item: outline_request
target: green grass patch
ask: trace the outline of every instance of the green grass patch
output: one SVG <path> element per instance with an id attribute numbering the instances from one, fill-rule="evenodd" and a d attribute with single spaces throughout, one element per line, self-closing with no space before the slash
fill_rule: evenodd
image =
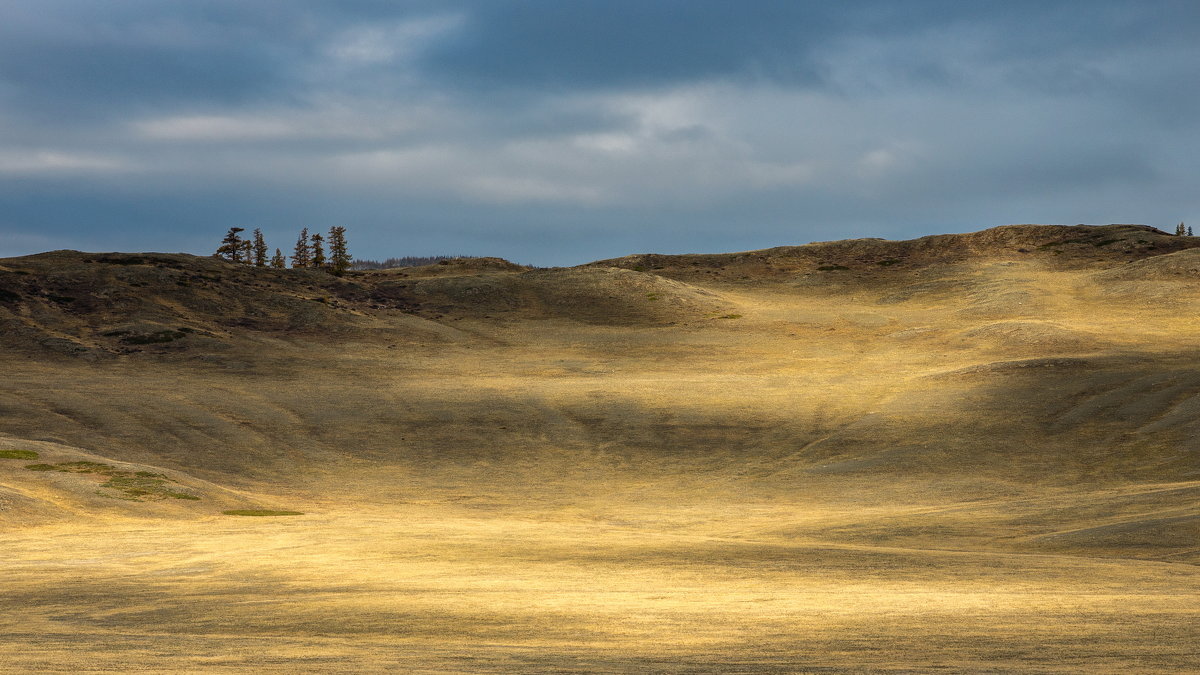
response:
<path id="1" fill-rule="evenodd" d="M 108 477 L 107 481 L 99 485 L 100 489 L 97 494 L 105 497 L 130 501 L 153 501 L 165 499 L 199 500 L 200 497 L 176 490 L 171 484 L 176 482 L 163 474 L 147 471 L 125 471 L 104 463 L 88 461 L 74 461 L 55 464 L 42 463 L 26 465 L 26 469 L 34 471 L 86 474 L 93 474 Z"/>
<path id="2" fill-rule="evenodd" d="M 228 510 L 221 512 L 225 515 L 261 517 L 286 516 L 305 515 L 301 512 L 286 510 L 245 509 L 244 509 L 237 509 L 233 510 Z"/>
<path id="3" fill-rule="evenodd" d="M 112 475 L 120 472 L 114 467 L 101 463 L 89 461 L 75 461 L 71 462 L 65 462 L 55 465 L 57 471 L 76 473 L 95 473 L 105 475 Z"/>
<path id="4" fill-rule="evenodd" d="M 11 459 L 28 460 L 37 459 L 39 456 L 37 452 L 28 450 L 0 450 L 0 459 Z"/>

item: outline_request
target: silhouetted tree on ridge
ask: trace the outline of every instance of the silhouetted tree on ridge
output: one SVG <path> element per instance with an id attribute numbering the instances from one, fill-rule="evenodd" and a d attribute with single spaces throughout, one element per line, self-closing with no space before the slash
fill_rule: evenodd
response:
<path id="1" fill-rule="evenodd" d="M 315 233 L 310 237 L 311 245 L 310 243 L 311 257 L 310 266 L 319 269 L 325 269 L 327 262 L 323 246 L 324 237 L 319 233 Z"/>
<path id="2" fill-rule="evenodd" d="M 260 228 L 256 228 L 253 232 L 253 264 L 258 267 L 265 267 L 268 262 L 268 248 Z"/>
<path id="3" fill-rule="evenodd" d="M 292 257 L 292 268 L 306 268 L 311 266 L 311 250 L 309 246 L 309 241 L 308 228 L 303 228 L 296 243 Z"/>
<path id="4" fill-rule="evenodd" d="M 327 240 L 319 233 L 310 234 L 307 227 L 302 229 L 298 238 L 291 261 L 291 268 L 301 269 L 316 268 L 341 277 L 352 268 L 353 262 L 348 251 L 345 226 L 332 226 Z M 269 256 L 269 248 L 260 229 L 256 227 L 250 239 L 244 239 L 239 235 L 246 229 L 231 226 L 214 255 L 230 262 L 280 269 L 287 267 L 287 259 L 278 247 L 273 256 Z M 325 249 L 326 240 L 329 247 L 328 258 Z"/>
<path id="5" fill-rule="evenodd" d="M 332 273 L 337 276 L 342 276 L 350 269 L 351 263 L 351 259 L 348 251 L 345 233 L 347 228 L 340 226 L 332 226 L 329 232 L 330 268 Z"/>
<path id="6" fill-rule="evenodd" d="M 217 250 L 216 255 L 225 259 L 230 262 L 238 263 L 243 261 L 244 243 L 239 234 L 245 230 L 240 227 L 231 227 L 228 231 Z"/>

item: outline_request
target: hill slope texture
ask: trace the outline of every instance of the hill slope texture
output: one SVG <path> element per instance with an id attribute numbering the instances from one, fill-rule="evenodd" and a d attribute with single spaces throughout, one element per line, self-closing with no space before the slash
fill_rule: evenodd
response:
<path id="1" fill-rule="evenodd" d="M 1198 669 L 1200 566 L 1200 240 L 1136 226 L 1017 226 L 904 241 L 850 240 L 718 255 L 637 255 L 570 268 L 531 269 L 492 258 L 333 277 L 317 271 L 261 269 L 179 254 L 52 253 L 0 260 L 0 541 L 7 559 L 0 585 L 0 658 L 20 670 L 175 670 L 513 672 L 1184 672 Z"/>

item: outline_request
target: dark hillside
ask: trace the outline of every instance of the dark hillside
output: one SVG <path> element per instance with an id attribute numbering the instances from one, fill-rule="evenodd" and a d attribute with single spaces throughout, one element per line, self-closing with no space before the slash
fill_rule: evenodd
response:
<path id="1" fill-rule="evenodd" d="M 781 280 L 806 275 L 837 277 L 838 273 L 878 275 L 973 260 L 1029 260 L 1064 269 L 1092 266 L 1112 266 L 1200 246 L 1200 238 L 1169 235 L 1155 228 L 1141 225 L 1071 226 L 1048 225 L 1009 225 L 966 234 L 934 235 L 911 240 L 858 239 L 779 247 L 738 253 L 670 255 L 641 254 L 590 263 L 599 266 L 612 266 L 645 271 L 686 280 L 712 279 L 734 281 Z"/>

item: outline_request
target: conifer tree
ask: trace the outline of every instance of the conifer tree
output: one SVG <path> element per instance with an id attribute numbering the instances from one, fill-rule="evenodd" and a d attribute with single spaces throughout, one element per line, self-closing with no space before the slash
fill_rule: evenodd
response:
<path id="1" fill-rule="evenodd" d="M 322 269 L 326 266 L 326 258 L 322 243 L 324 238 L 318 233 L 314 233 L 311 237 L 311 243 L 310 247 L 311 253 L 311 261 L 310 266 L 315 268 Z"/>
<path id="2" fill-rule="evenodd" d="M 1186 234 L 1185 226 L 1182 221 L 1176 228 L 1175 234 L 1178 236 L 1182 236 Z"/>
<path id="3" fill-rule="evenodd" d="M 275 253 L 270 262 L 270 267 L 277 269 L 282 269 L 286 267 L 286 261 L 280 249 L 276 247 Z"/>
<path id="4" fill-rule="evenodd" d="M 241 257 L 240 262 L 247 265 L 251 265 L 254 264 L 254 252 L 253 245 L 251 240 L 241 240 Z"/>
<path id="5" fill-rule="evenodd" d="M 345 236 L 346 228 L 341 226 L 334 226 L 330 228 L 328 241 L 329 245 L 331 270 L 334 275 L 341 276 L 350 269 L 351 262 L 351 258 L 348 252 L 346 237 Z"/>
<path id="6" fill-rule="evenodd" d="M 258 267 L 265 267 L 268 262 L 268 249 L 261 231 L 261 229 L 256 228 L 253 233 L 253 264 Z"/>
<path id="7" fill-rule="evenodd" d="M 309 245 L 309 237 L 307 228 L 304 228 L 301 232 L 297 241 L 292 258 L 292 268 L 306 268 L 311 266 L 311 255 Z"/>
<path id="8" fill-rule="evenodd" d="M 243 247 L 243 241 L 240 236 L 240 232 L 244 231 L 244 228 L 236 227 L 231 227 L 225 236 L 220 247 L 217 250 L 216 254 L 228 261 L 236 263 L 242 261 Z"/>
<path id="9" fill-rule="evenodd" d="M 1191 226 L 1187 226 L 1186 236 L 1193 236 L 1193 232 Z"/>

